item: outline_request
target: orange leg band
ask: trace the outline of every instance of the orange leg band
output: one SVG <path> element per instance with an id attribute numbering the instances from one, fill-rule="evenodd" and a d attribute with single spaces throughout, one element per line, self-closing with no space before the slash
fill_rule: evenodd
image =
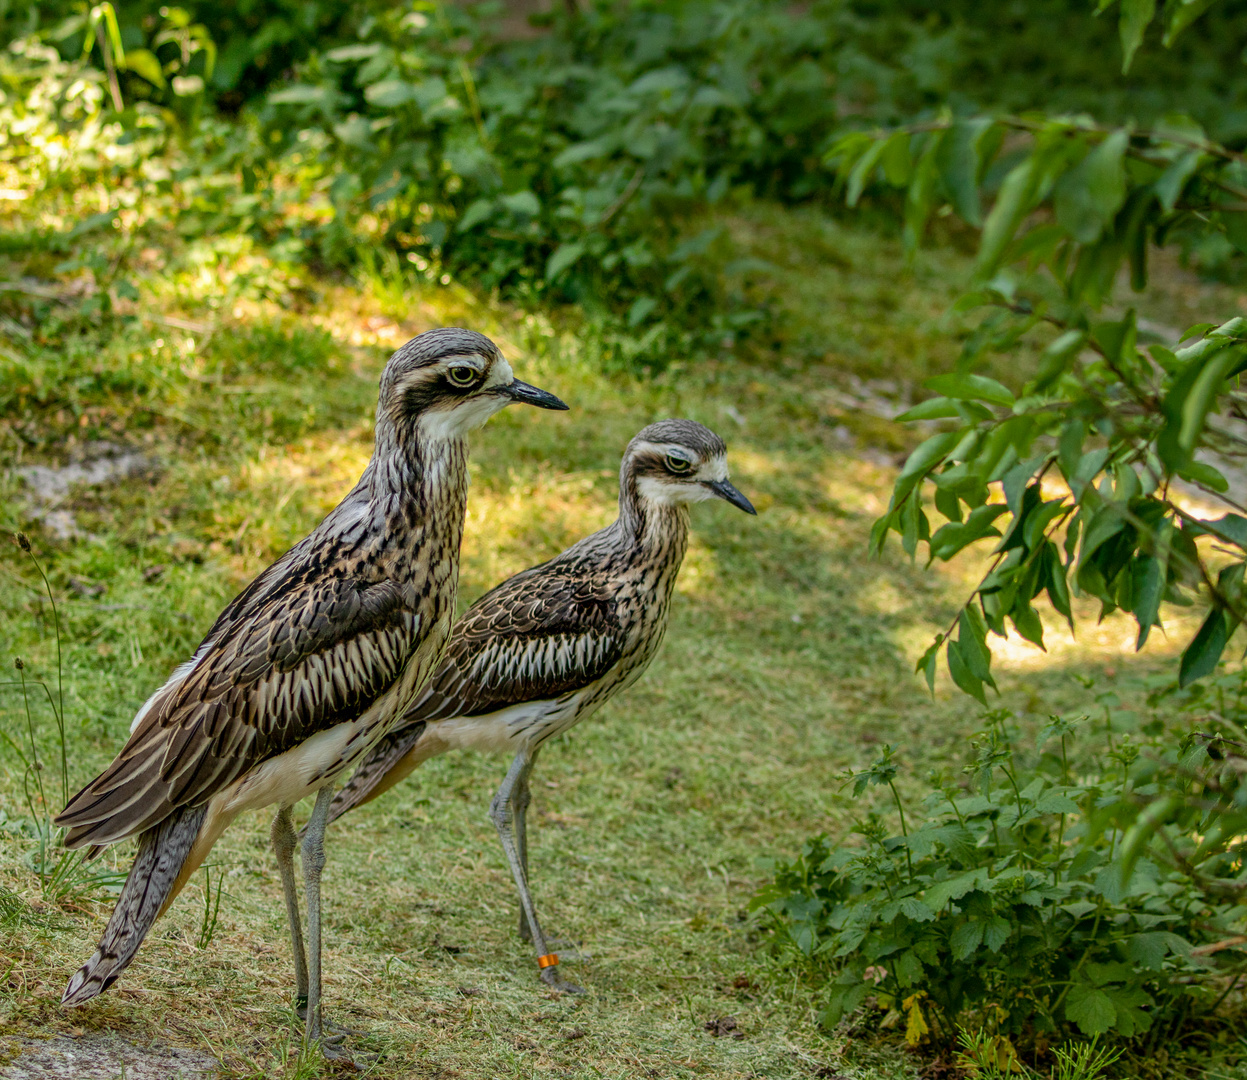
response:
<path id="1" fill-rule="evenodd" d="M 543 969 L 557 965 L 559 962 L 559 958 L 557 954 L 547 954 L 537 958 L 538 967 Z"/>

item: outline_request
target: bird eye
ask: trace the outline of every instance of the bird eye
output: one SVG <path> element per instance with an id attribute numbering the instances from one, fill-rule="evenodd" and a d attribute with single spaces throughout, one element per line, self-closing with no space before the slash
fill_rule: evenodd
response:
<path id="1" fill-rule="evenodd" d="M 478 377 L 478 372 L 473 368 L 467 365 L 455 365 L 448 369 L 447 376 L 452 385 L 463 387 L 471 385 Z"/>
<path id="2" fill-rule="evenodd" d="M 667 454 L 665 460 L 665 466 L 671 472 L 677 474 L 683 474 L 689 472 L 692 467 L 692 463 L 684 458 L 671 454 Z"/>

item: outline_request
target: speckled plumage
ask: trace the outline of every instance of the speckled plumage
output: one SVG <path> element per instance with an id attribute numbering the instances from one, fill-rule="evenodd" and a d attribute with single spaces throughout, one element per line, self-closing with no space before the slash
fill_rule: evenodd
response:
<path id="1" fill-rule="evenodd" d="M 427 758 L 456 747 L 508 752 L 532 759 L 545 741 L 575 724 L 639 678 L 658 650 L 667 626 L 672 593 L 687 545 L 690 502 L 717 495 L 753 512 L 747 501 L 727 483 L 726 446 L 711 430 L 687 420 L 669 420 L 648 426 L 631 441 L 621 464 L 619 518 L 608 527 L 584 539 L 550 561 L 517 574 L 477 600 L 456 625 L 441 665 L 398 723 L 373 748 L 331 805 L 330 820 L 381 794 Z M 670 453 L 685 453 L 690 467 L 685 476 L 672 475 L 665 463 Z"/>
<path id="2" fill-rule="evenodd" d="M 237 813 L 270 804 L 287 808 L 349 769 L 399 717 L 436 667 L 448 637 L 457 588 L 458 560 L 467 494 L 467 432 L 513 399 L 562 408 L 556 400 L 515 380 L 493 342 L 472 331 L 448 328 L 424 333 L 396 351 L 381 376 L 373 455 L 356 486 L 313 532 L 264 571 L 222 612 L 193 656 L 144 704 L 116 761 L 72 799 L 56 822 L 68 828 L 66 845 L 96 847 L 140 834 L 140 853 L 98 951 L 70 983 L 64 1002 L 78 1005 L 107 987 L 132 957 L 144 934 Z M 462 368 L 472 385 L 451 385 Z"/>

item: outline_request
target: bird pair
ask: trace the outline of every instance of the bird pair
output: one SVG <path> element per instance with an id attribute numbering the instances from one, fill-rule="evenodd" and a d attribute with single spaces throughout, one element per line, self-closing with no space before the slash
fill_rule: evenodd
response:
<path id="1" fill-rule="evenodd" d="M 718 496 L 753 514 L 749 501 L 728 482 L 725 445 L 713 432 L 691 421 L 669 420 L 648 426 L 630 442 L 621 465 L 619 520 L 546 563 L 518 574 L 479 599 L 452 628 L 467 491 L 467 435 L 507 405 L 517 402 L 566 410 L 559 398 L 517 380 L 494 343 L 472 331 L 444 327 L 418 336 L 394 353 L 381 375 L 373 455 L 355 487 L 312 533 L 265 570 L 224 609 L 195 652 L 140 709 L 116 760 L 71 800 L 56 822 L 67 828 L 66 844 L 97 854 L 107 845 L 137 836 L 137 855 L 96 952 L 69 981 L 62 1004 L 79 1006 L 108 988 L 131 961 L 148 932 L 235 817 L 245 810 L 277 805 L 272 834 L 293 942 L 297 1004 L 306 1021 L 306 1037 L 330 1056 L 341 1056 L 341 1033 L 330 1034 L 321 1009 L 321 878 L 327 822 L 379 795 L 431 757 L 456 747 L 513 753 L 513 762 L 490 808 L 520 895 L 522 933 L 534 943 L 543 980 L 565 989 L 537 918 L 528 885 L 525 817 L 531 771 L 541 746 L 636 680 L 652 658 L 666 628 L 670 597 L 687 542 L 688 503 Z M 308 928 L 305 952 L 295 880 L 293 805 L 312 794 L 316 800 L 301 840 Z M 335 799 L 336 782 L 356 765 L 355 774 Z"/>

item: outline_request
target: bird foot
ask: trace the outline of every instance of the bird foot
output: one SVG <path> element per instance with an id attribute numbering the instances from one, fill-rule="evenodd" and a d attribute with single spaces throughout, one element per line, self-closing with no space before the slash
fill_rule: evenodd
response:
<path id="1" fill-rule="evenodd" d="M 316 1047 L 324 1059 L 344 1067 L 358 1069 L 364 1065 L 370 1064 L 378 1060 L 378 1055 L 359 1051 L 351 1052 L 346 1049 L 345 1042 L 347 1035 L 358 1035 L 362 1033 L 325 1022 L 322 1026 L 324 1031 L 320 1034 L 307 1033 L 307 1045 Z"/>
<path id="2" fill-rule="evenodd" d="M 329 1038 L 340 1043 L 346 1036 L 361 1037 L 367 1032 L 338 1025 L 322 1017 L 321 1026 L 323 1031 L 329 1033 Z M 307 1019 L 307 1000 L 302 998 L 297 1000 L 296 1013 L 299 1019 L 306 1023 Z M 311 1041 L 318 1041 L 314 1037 Z M 326 1041 L 324 1038 L 319 1041 Z"/>
<path id="3" fill-rule="evenodd" d="M 539 977 L 548 987 L 559 993 L 578 995 L 584 995 L 587 991 L 578 985 L 562 978 L 558 971 L 557 966 L 550 966 L 540 970 Z"/>

